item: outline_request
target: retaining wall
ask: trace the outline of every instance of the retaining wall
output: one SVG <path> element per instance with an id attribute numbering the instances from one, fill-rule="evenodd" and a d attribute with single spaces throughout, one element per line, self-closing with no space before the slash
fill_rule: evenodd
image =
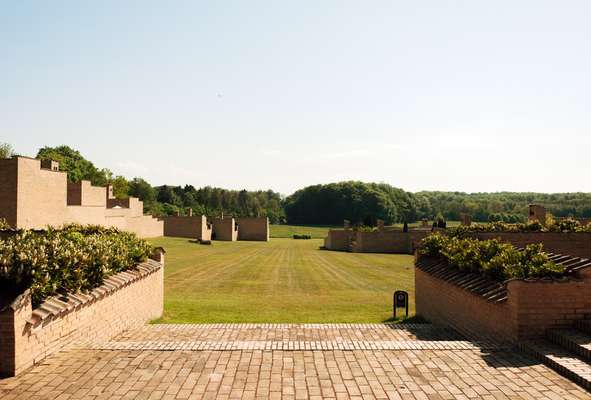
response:
<path id="1" fill-rule="evenodd" d="M 72 294 L 67 297 L 51 297 L 33 310 L 30 295 L 28 291 L 21 295 L 9 306 L 0 312 L 0 376 L 13 376 L 38 363 L 49 355 L 69 347 L 78 342 L 102 340 L 106 340 L 125 330 L 143 325 L 150 320 L 161 316 L 163 309 L 163 271 L 164 261 L 163 254 L 158 254 L 158 261 L 150 260 L 139 265 L 137 269 L 123 272 L 106 279 L 104 284 L 87 294 Z"/>
<path id="2" fill-rule="evenodd" d="M 582 269 L 569 279 L 559 281 L 529 280 L 511 280 L 506 283 L 507 297 L 505 301 L 491 301 L 445 280 L 433 276 L 417 267 L 415 271 L 415 301 L 417 314 L 433 322 L 450 326 L 458 330 L 510 341 L 515 341 L 542 337 L 547 329 L 571 326 L 575 320 L 583 319 L 586 313 L 591 313 L 591 268 Z"/>

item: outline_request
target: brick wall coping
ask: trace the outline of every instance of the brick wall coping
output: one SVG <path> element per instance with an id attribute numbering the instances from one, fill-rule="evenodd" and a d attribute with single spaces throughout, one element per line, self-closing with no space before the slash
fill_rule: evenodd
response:
<path id="1" fill-rule="evenodd" d="M 537 282 L 567 282 L 575 279 L 578 272 L 584 269 L 591 268 L 591 260 L 583 258 L 558 254 L 548 253 L 551 260 L 559 265 L 563 265 L 566 269 L 566 276 L 556 279 L 552 278 L 532 279 L 511 279 L 506 281 L 500 282 L 481 274 L 462 271 L 452 267 L 446 262 L 438 258 L 419 256 L 416 261 L 415 266 L 425 272 L 437 278 L 471 292 L 484 298 L 488 301 L 500 303 L 506 301 L 508 297 L 507 284 L 512 281 Z"/>
<path id="2" fill-rule="evenodd" d="M 103 284 L 85 293 L 79 292 L 53 296 L 46 299 L 36 308 L 32 312 L 32 314 L 27 323 L 35 327 L 39 326 L 43 322 L 58 318 L 77 308 L 85 306 L 103 298 L 116 291 L 160 270 L 163 264 L 148 258 L 147 261 L 139 264 L 133 269 L 127 270 L 105 278 Z M 31 291 L 27 290 L 15 299 L 8 308 L 15 310 L 20 308 L 29 301 Z"/>
<path id="3" fill-rule="evenodd" d="M 462 271 L 452 267 L 446 262 L 440 259 L 431 257 L 419 257 L 415 265 L 419 269 L 437 278 L 483 297 L 487 300 L 493 302 L 503 302 L 507 300 L 507 289 L 506 282 L 499 282 L 483 275 L 475 273 Z"/>

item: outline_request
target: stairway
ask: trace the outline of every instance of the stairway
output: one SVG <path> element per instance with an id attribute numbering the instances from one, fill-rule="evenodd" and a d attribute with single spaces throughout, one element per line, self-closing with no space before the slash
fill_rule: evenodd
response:
<path id="1" fill-rule="evenodd" d="M 546 339 L 528 341 L 520 344 L 520 348 L 559 373 L 575 382 L 587 390 L 591 390 L 591 315 L 586 315 L 584 319 L 576 322 L 572 328 L 551 329 L 546 332 Z"/>

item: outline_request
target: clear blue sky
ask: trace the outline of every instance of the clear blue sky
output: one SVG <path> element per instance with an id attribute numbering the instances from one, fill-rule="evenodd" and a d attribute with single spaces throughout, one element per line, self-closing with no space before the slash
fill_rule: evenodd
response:
<path id="1" fill-rule="evenodd" d="M 589 1 L 254 1 L 139 1 L 6 1 L 0 13 L 0 141 L 10 142 L 20 154 L 34 155 L 40 146 L 68 144 L 96 163 L 126 177 L 143 176 L 153 184 L 213 185 L 230 188 L 273 189 L 288 194 L 305 185 L 350 179 L 386 182 L 407 190 L 514 191 L 591 191 L 591 30 Z"/>

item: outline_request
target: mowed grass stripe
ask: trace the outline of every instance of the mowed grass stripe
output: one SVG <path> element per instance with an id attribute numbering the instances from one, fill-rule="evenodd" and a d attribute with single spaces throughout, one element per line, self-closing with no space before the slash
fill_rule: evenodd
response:
<path id="1" fill-rule="evenodd" d="M 246 322 L 381 322 L 391 317 L 392 293 L 396 288 L 413 292 L 413 257 L 404 255 L 342 253 L 320 250 L 321 240 L 273 239 L 269 242 L 214 242 L 212 246 L 204 246 L 192 243 L 186 239 L 170 238 L 160 238 L 152 241 L 168 250 L 165 271 L 165 306 L 164 317 L 157 322 L 178 323 Z"/>

